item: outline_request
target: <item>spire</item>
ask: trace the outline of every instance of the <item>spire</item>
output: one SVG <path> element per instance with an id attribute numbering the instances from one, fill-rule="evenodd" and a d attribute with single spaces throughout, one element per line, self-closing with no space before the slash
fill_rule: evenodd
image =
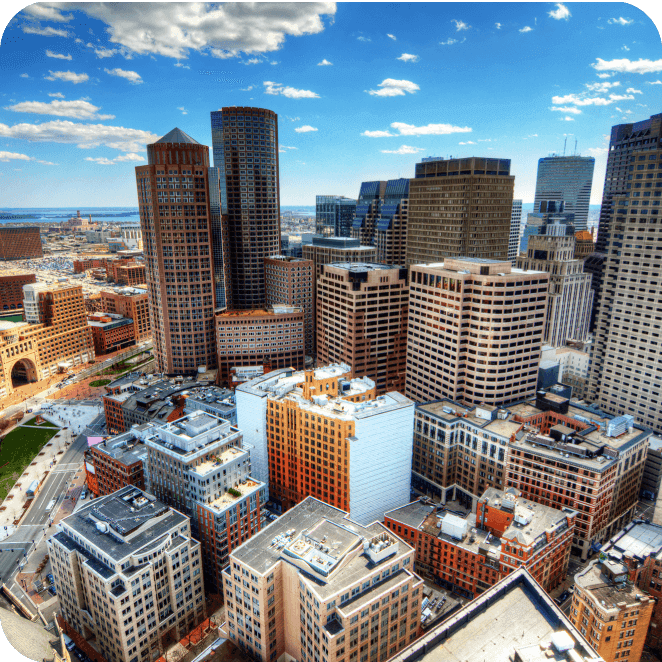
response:
<path id="1" fill-rule="evenodd" d="M 200 143 L 192 138 L 187 134 L 178 128 L 176 127 L 157 141 L 155 143 L 188 143 L 192 144 L 199 145 Z"/>

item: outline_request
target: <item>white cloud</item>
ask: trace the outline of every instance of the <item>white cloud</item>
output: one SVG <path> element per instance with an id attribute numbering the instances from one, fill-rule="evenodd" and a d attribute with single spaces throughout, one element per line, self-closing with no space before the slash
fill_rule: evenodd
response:
<path id="1" fill-rule="evenodd" d="M 19 77 L 24 78 L 30 78 L 29 74 L 25 73 L 23 73 L 19 75 L 21 76 Z"/>
<path id="2" fill-rule="evenodd" d="M 399 122 L 394 122 L 389 126 L 399 131 L 400 135 L 414 136 L 427 135 L 446 135 L 456 133 L 465 133 L 473 131 L 470 127 L 460 127 L 449 124 L 429 124 L 425 126 L 417 126 Z"/>
<path id="3" fill-rule="evenodd" d="M 46 56 L 50 58 L 60 59 L 69 61 L 72 60 L 72 56 L 69 54 L 65 55 L 53 52 L 53 51 L 47 49 L 45 52 Z"/>
<path id="4" fill-rule="evenodd" d="M 477 143 L 473 141 L 467 141 L 465 142 L 460 142 L 457 144 L 462 145 L 476 145 Z"/>
<path id="5" fill-rule="evenodd" d="M 282 116 L 286 119 L 290 120 L 288 121 L 296 122 L 300 120 L 302 118 L 298 117 L 290 117 L 286 115 Z"/>
<path id="6" fill-rule="evenodd" d="M 173 65 L 176 67 L 187 69 L 190 69 L 190 66 L 182 63 L 181 62 L 177 62 Z"/>
<path id="7" fill-rule="evenodd" d="M 377 90 L 365 90 L 371 95 L 387 97 L 398 96 L 405 96 L 406 93 L 413 94 L 421 88 L 418 85 L 410 81 L 392 79 L 388 78 L 377 86 L 383 89 Z"/>
<path id="8" fill-rule="evenodd" d="M 60 80 L 76 84 L 88 81 L 89 77 L 87 73 L 78 74 L 74 72 L 70 71 L 58 71 L 54 72 L 49 70 L 50 76 L 46 76 L 45 79 L 51 81 Z"/>
<path id="9" fill-rule="evenodd" d="M 498 22 L 496 23 L 495 24 L 496 29 L 500 30 L 502 26 L 502 24 Z"/>
<path id="10" fill-rule="evenodd" d="M 531 134 L 527 135 L 527 138 L 533 138 L 538 137 L 538 134 Z"/>
<path id="11" fill-rule="evenodd" d="M 400 56 L 401 57 L 395 58 L 404 62 L 416 62 L 420 59 L 418 55 L 408 54 L 409 53 L 404 53 Z"/>
<path id="12" fill-rule="evenodd" d="M 57 92 L 59 93 L 48 93 L 48 95 L 49 97 L 60 98 L 60 99 L 65 98 L 64 94 Z"/>
<path id="13" fill-rule="evenodd" d="M 325 59 L 324 59 L 320 62 L 319 62 L 317 66 L 332 66 L 333 63 Z"/>
<path id="14" fill-rule="evenodd" d="M 141 77 L 137 72 L 126 70 L 119 68 L 110 69 L 104 68 L 104 71 L 110 75 L 111 75 L 123 78 L 127 80 L 133 84 L 139 84 L 144 82 Z"/>
<path id="15" fill-rule="evenodd" d="M 356 38 L 360 41 L 363 42 L 370 42 L 371 40 L 371 39 L 362 35 Z"/>
<path id="16" fill-rule="evenodd" d="M 103 21 L 107 26 L 110 42 L 120 44 L 134 53 L 145 54 L 156 54 L 185 60 L 189 51 L 208 52 L 216 58 L 237 57 L 240 53 L 255 54 L 279 50 L 288 36 L 296 36 L 321 33 L 324 29 L 323 16 L 334 17 L 337 5 L 333 2 L 287 3 L 201 3 L 173 2 L 167 5 L 167 11 L 157 3 L 72 3 L 66 6 L 84 11 L 89 16 Z"/>
<path id="17" fill-rule="evenodd" d="M 279 153 L 287 153 L 288 150 L 297 150 L 298 148 L 294 146 L 291 146 L 279 145 Z"/>
<path id="18" fill-rule="evenodd" d="M 186 107 L 177 107 L 178 110 L 182 112 L 183 115 L 187 115 L 188 113 L 188 111 L 184 108 Z"/>
<path id="19" fill-rule="evenodd" d="M 553 106 L 549 110 L 562 112 L 568 114 L 581 114 L 582 112 L 581 110 L 575 107 L 571 106 L 570 107 L 566 106 L 561 107 Z"/>
<path id="20" fill-rule="evenodd" d="M 659 80 L 655 81 L 647 81 L 647 84 L 652 85 L 662 85 L 662 80 Z"/>
<path id="21" fill-rule="evenodd" d="M 595 83 L 585 84 L 588 90 L 599 93 L 603 93 L 609 91 L 611 88 L 620 86 L 620 82 L 616 81 L 614 82 L 599 82 Z"/>
<path id="22" fill-rule="evenodd" d="M 246 88 L 240 88 L 240 91 L 250 91 L 254 89 L 255 87 L 255 85 L 250 85 Z"/>
<path id="23" fill-rule="evenodd" d="M 492 139 L 478 139 L 477 143 L 478 142 L 492 142 Z"/>
<path id="24" fill-rule="evenodd" d="M 114 165 L 115 163 L 116 162 L 105 157 L 85 157 L 86 162 L 87 161 L 96 163 L 100 165 Z"/>
<path id="25" fill-rule="evenodd" d="M 452 38 L 448 38 L 446 41 L 440 42 L 438 43 L 441 45 L 452 45 L 458 43 L 462 43 L 466 41 L 466 37 L 461 40 L 456 39 Z"/>
<path id="26" fill-rule="evenodd" d="M 46 115 L 51 115 L 86 120 L 103 120 L 114 119 L 115 115 L 102 114 L 98 114 L 100 108 L 83 99 L 67 101 L 62 101 L 55 99 L 49 103 L 36 101 L 28 101 L 17 103 L 11 106 L 5 107 L 5 110 L 27 113 Z"/>
<path id="27" fill-rule="evenodd" d="M 636 73 L 640 74 L 653 73 L 657 73 L 662 71 L 662 59 L 656 60 L 644 59 L 640 59 L 636 61 L 632 61 L 628 59 L 616 59 L 607 61 L 597 57 L 597 62 L 590 65 L 595 69 L 599 71 L 613 71 L 627 73 Z"/>
<path id="28" fill-rule="evenodd" d="M 65 30 L 49 27 L 43 28 L 40 26 L 22 25 L 22 31 L 27 34 L 34 34 L 44 36 L 48 36 L 71 37 L 70 33 Z"/>
<path id="29" fill-rule="evenodd" d="M 300 127 L 295 128 L 295 132 L 300 133 L 314 132 L 318 131 L 318 129 L 309 125 L 305 125 Z"/>
<path id="30" fill-rule="evenodd" d="M 630 49 L 627 45 L 623 45 L 622 48 L 622 50 L 627 51 L 625 52 L 630 51 Z"/>
<path id="31" fill-rule="evenodd" d="M 243 62 L 243 64 L 246 65 L 259 64 L 263 62 L 264 61 L 259 58 L 255 57 Z"/>
<path id="32" fill-rule="evenodd" d="M 375 138 L 388 137 L 393 137 L 397 135 L 392 133 L 388 131 L 377 130 L 373 131 L 367 130 L 363 132 L 362 131 L 361 135 L 367 137 Z"/>
<path id="33" fill-rule="evenodd" d="M 456 31 L 461 31 L 468 30 L 472 27 L 466 23 L 462 20 L 452 19 L 451 23 L 455 23 Z"/>
<path id="34" fill-rule="evenodd" d="M 387 32 L 387 37 L 388 37 L 393 40 L 397 40 L 395 36 L 392 34 L 388 34 Z"/>
<path id="35" fill-rule="evenodd" d="M 626 89 L 626 92 L 632 94 L 643 94 L 643 92 L 634 88 L 631 87 Z"/>
<path id="36" fill-rule="evenodd" d="M 609 24 L 618 24 L 623 26 L 632 24 L 634 21 L 630 19 L 626 19 L 622 17 L 618 17 L 620 18 L 610 18 L 608 21 Z"/>
<path id="37" fill-rule="evenodd" d="M 601 106 L 607 106 L 617 101 L 634 99 L 633 95 L 622 95 L 610 94 L 609 98 L 597 97 L 589 97 L 584 94 L 569 94 L 562 96 L 556 96 L 552 97 L 552 103 L 557 105 L 568 104 L 572 104 L 580 106 L 586 106 L 590 105 Z"/>
<path id="38" fill-rule="evenodd" d="M 382 153 L 403 155 L 406 154 L 415 154 L 425 150 L 425 148 L 420 148 L 404 145 L 396 150 L 381 150 Z"/>
<path id="39" fill-rule="evenodd" d="M 527 33 L 533 30 L 534 29 L 529 26 L 526 26 L 520 29 L 519 30 L 520 33 Z"/>
<path id="40" fill-rule="evenodd" d="M 600 73 L 596 74 L 598 78 L 604 79 L 613 77 L 613 76 L 617 74 L 613 73 L 610 73 L 606 72 L 604 73 Z"/>
<path id="41" fill-rule="evenodd" d="M 556 9 L 550 11 L 548 14 L 551 18 L 558 20 L 568 19 L 571 15 L 570 11 L 566 6 L 559 2 L 556 5 Z"/>
<path id="42" fill-rule="evenodd" d="M 104 47 L 100 47 L 98 48 L 94 48 L 94 51 L 98 58 L 101 59 L 114 56 L 119 51 L 116 49 L 108 49 Z"/>
<path id="43" fill-rule="evenodd" d="M 29 161 L 33 158 L 24 154 L 4 151 L 0 151 L 0 161 L 4 162 L 8 162 L 10 160 L 20 160 Z"/>
<path id="44" fill-rule="evenodd" d="M 595 157 L 598 157 L 604 155 L 608 152 L 608 148 L 606 147 L 601 147 L 597 148 L 588 148 L 588 150 L 589 154 Z"/>
<path id="45" fill-rule="evenodd" d="M 568 116 L 566 116 L 560 119 L 563 121 L 575 121 L 575 118 Z"/>
<path id="46" fill-rule="evenodd" d="M 320 98 L 318 94 L 308 90 L 297 89 L 292 87 L 269 81 L 264 81 L 265 88 L 264 93 L 271 95 L 282 95 L 289 98 Z"/>
<path id="47" fill-rule="evenodd" d="M 50 142 L 74 144 L 83 149 L 94 148 L 102 145 L 125 152 L 137 152 L 143 150 L 146 144 L 154 143 L 160 137 L 148 131 L 98 124 L 89 124 L 75 123 L 68 120 L 54 120 L 37 124 L 22 123 L 11 126 L 0 123 L 0 136 L 36 142 Z"/>
<path id="48" fill-rule="evenodd" d="M 40 20 L 45 20 L 55 22 L 67 22 L 73 19 L 73 15 L 69 14 L 65 15 L 57 8 L 56 3 L 44 2 L 38 2 L 30 5 L 24 8 L 23 12 L 27 14 L 32 18 Z"/>
<path id="49" fill-rule="evenodd" d="M 145 155 L 143 155 L 132 153 L 128 153 L 115 157 L 114 161 L 118 162 L 141 161 L 146 161 L 147 159 Z"/>

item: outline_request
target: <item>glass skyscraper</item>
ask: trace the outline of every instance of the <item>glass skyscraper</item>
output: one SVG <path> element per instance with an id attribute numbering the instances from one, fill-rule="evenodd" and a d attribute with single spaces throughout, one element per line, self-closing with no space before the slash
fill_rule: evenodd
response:
<path id="1" fill-rule="evenodd" d="M 564 202 L 564 212 L 574 214 L 574 223 L 575 231 L 587 230 L 588 212 L 595 161 L 593 157 L 573 156 L 552 156 L 539 159 L 533 213 L 546 213 L 548 202 Z"/>
<path id="2" fill-rule="evenodd" d="M 351 233 L 352 223 L 356 209 L 357 202 L 353 199 L 342 196 L 334 195 L 316 195 L 316 233 L 322 235 L 326 236 L 349 237 Z"/>

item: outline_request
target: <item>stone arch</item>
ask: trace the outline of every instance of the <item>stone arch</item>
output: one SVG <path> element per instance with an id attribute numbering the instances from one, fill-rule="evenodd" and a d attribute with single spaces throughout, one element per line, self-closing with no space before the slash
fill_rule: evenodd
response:
<path id="1" fill-rule="evenodd" d="M 11 373 L 12 387 L 15 388 L 24 384 L 30 383 L 38 381 L 37 369 L 33 361 L 27 358 L 23 358 L 16 361 L 12 368 Z"/>

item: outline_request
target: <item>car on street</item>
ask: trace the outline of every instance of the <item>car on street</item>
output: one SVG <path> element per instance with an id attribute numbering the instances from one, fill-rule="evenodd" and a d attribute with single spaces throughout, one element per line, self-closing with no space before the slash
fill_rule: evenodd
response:
<path id="1" fill-rule="evenodd" d="M 87 495 L 87 491 L 85 490 L 83 490 L 80 495 L 80 499 L 82 500 L 86 499 Z"/>
<path id="2" fill-rule="evenodd" d="M 560 606 L 569 598 L 571 594 L 568 590 L 566 590 L 557 598 L 556 598 L 555 602 Z"/>

